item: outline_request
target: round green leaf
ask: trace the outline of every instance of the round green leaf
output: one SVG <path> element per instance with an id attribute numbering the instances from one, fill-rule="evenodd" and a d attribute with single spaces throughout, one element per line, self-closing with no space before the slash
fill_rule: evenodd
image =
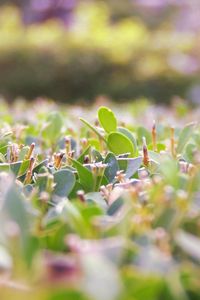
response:
<path id="1" fill-rule="evenodd" d="M 136 152 L 137 148 L 137 143 L 131 131 L 126 128 L 122 127 L 118 127 L 117 130 L 123 134 L 131 140 L 134 146 Z"/>
<path id="2" fill-rule="evenodd" d="M 54 190 L 54 194 L 61 197 L 65 197 L 68 196 L 71 191 L 72 190 L 75 183 L 75 178 L 74 174 L 70 171 L 66 169 L 62 169 L 64 170 L 60 170 L 54 173 L 54 181 L 56 185 Z"/>
<path id="3" fill-rule="evenodd" d="M 117 120 L 114 114 L 109 108 L 105 107 L 100 107 L 98 111 L 98 118 L 101 125 L 104 129 L 107 132 L 116 131 L 117 127 Z"/>
<path id="4" fill-rule="evenodd" d="M 129 157 L 133 157 L 134 155 L 135 150 L 133 144 L 131 140 L 123 134 L 119 132 L 113 132 L 108 135 L 108 141 L 107 139 L 109 150 L 111 151 L 115 154 L 117 155 L 125 153 L 130 153 Z"/>

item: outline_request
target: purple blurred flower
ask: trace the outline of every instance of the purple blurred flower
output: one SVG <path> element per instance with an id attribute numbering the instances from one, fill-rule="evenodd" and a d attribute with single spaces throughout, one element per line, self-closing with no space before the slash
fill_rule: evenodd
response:
<path id="1" fill-rule="evenodd" d="M 170 5 L 177 6 L 181 5 L 181 6 L 185 4 L 187 2 L 184 0 L 136 0 L 136 4 L 141 6 L 145 6 L 151 8 L 164 8 Z"/>
<path id="2" fill-rule="evenodd" d="M 188 1 L 187 5 L 186 5 L 181 8 L 176 21 L 176 25 L 179 30 L 190 31 L 200 31 L 200 4 L 199 0 L 191 0 L 190 2 Z"/>
<path id="3" fill-rule="evenodd" d="M 30 4 L 31 4 L 32 9 L 42 12 L 42 11 L 46 11 L 48 9 L 53 9 L 51 8 L 58 9 L 68 9 L 66 10 L 73 8 L 76 3 L 76 1 L 74 0 L 57 0 L 59 1 L 51 0 L 32 0 Z"/>
<path id="4" fill-rule="evenodd" d="M 171 16 L 171 22 L 175 25 L 175 29 L 181 31 L 200 31 L 200 0 L 132 0 L 132 2 L 135 6 L 135 7 L 142 15 L 146 17 L 145 21 L 151 21 L 155 22 L 155 14 L 157 19 L 161 19 L 161 21 L 166 19 L 166 16 Z"/>
<path id="5" fill-rule="evenodd" d="M 77 0 L 30 0 L 32 1 L 27 1 L 27 3 L 23 6 L 22 11 L 23 9 L 23 19 L 26 25 L 27 24 L 38 23 L 43 22 L 49 19 L 54 18 L 61 20 L 66 25 L 70 24 L 73 18 L 73 13 L 75 6 L 76 8 Z"/>
<path id="6" fill-rule="evenodd" d="M 179 72 L 188 75 L 193 74 L 199 71 L 200 66 L 199 65 L 198 60 L 191 56 L 185 54 L 177 53 L 178 54 L 171 55 L 168 60 L 169 65 L 174 69 Z"/>

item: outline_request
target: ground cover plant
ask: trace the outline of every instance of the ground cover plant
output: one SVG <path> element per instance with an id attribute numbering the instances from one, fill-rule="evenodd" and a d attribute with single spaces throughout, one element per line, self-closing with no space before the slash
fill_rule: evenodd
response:
<path id="1" fill-rule="evenodd" d="M 19 101 L 11 107 L 1 101 L 0 137 L 0 299 L 39 299 L 44 300 L 85 299 L 155 300 L 159 299 L 174 300 L 199 299 L 200 293 L 199 277 L 200 245 L 199 229 L 200 199 L 200 129 L 198 122 L 199 108 L 189 109 L 186 104 L 178 101 L 171 110 L 161 107 L 153 107 L 144 101 L 137 102 L 123 106 L 114 106 L 112 110 L 106 106 L 94 106 L 89 109 L 65 106 L 58 107 L 53 103 L 39 99 L 34 103 L 29 105 Z"/>

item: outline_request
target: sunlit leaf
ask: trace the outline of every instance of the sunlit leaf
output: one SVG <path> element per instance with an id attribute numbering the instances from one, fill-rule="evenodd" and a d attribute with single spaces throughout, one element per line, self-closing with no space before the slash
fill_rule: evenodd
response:
<path id="1" fill-rule="evenodd" d="M 107 139 L 109 150 L 113 152 L 113 153 L 117 155 L 125 153 L 130 153 L 130 157 L 133 157 L 135 152 L 134 146 L 133 145 L 130 139 L 128 138 L 123 134 L 119 132 L 113 132 L 108 135 L 108 139 Z"/>
<path id="2" fill-rule="evenodd" d="M 101 125 L 104 129 L 105 131 L 109 133 L 109 132 L 116 131 L 117 127 L 117 120 L 114 114 L 109 108 L 105 107 L 100 107 L 98 111 L 98 118 Z"/>

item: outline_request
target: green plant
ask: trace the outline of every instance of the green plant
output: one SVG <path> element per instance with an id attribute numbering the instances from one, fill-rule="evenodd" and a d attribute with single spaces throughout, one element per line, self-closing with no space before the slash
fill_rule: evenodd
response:
<path id="1" fill-rule="evenodd" d="M 153 300 L 160 299 L 175 300 L 190 299 L 194 300 L 199 298 L 200 292 L 198 281 L 200 256 L 199 251 L 200 240 L 199 235 L 199 196 L 200 170 L 199 166 L 200 140 L 200 131 L 199 124 L 194 123 L 176 128 L 150 120 L 153 126 L 150 130 L 144 127 L 144 115 L 148 115 L 148 105 L 143 110 L 143 115 L 134 107 L 134 114 L 131 114 L 131 107 L 123 107 L 128 111 L 132 121 L 122 124 L 111 110 L 105 106 L 98 109 L 98 120 L 94 123 L 88 112 L 82 109 L 83 116 L 88 114 L 88 121 L 81 117 L 81 122 L 77 122 L 70 109 L 56 108 L 54 104 L 38 100 L 33 108 L 21 103 L 14 105 L 11 116 L 8 107 L 2 102 L 2 117 L 0 122 L 0 268 L 2 279 L 0 283 L 1 299 L 30 299 L 60 300 L 65 299 L 120 299 Z M 22 115 L 21 125 L 15 123 L 20 105 L 20 112 L 26 108 L 27 115 Z M 118 115 L 122 108 L 113 107 Z M 188 109 L 187 113 L 193 118 L 193 112 Z M 179 120 L 175 112 L 177 124 Z M 53 113 L 47 113 L 53 109 Z"/>

